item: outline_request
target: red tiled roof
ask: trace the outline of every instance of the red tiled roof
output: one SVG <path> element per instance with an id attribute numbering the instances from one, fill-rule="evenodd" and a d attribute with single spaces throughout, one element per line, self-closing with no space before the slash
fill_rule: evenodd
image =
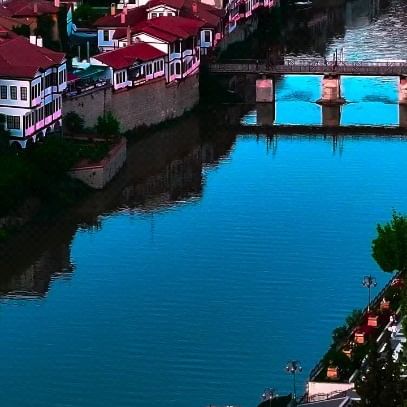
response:
<path id="1" fill-rule="evenodd" d="M 0 43 L 2 43 L 11 39 L 18 37 L 18 35 L 12 31 L 7 27 L 3 26 L 0 21 Z"/>
<path id="2" fill-rule="evenodd" d="M 51 14 L 56 14 L 58 10 L 51 1 L 43 0 L 10 0 L 2 5 L 0 8 L 0 16 L 5 17 L 35 17 L 40 15 Z"/>
<path id="3" fill-rule="evenodd" d="M 219 19 L 224 16 L 224 10 L 218 9 L 212 6 L 201 2 L 197 0 L 150 0 L 147 4 L 147 10 L 159 6 L 167 6 L 179 10 L 180 14 L 179 15 L 183 17 L 196 18 L 200 19 L 209 23 L 213 25 L 219 25 Z M 193 13 L 192 8 L 194 2 L 196 3 L 197 13 Z"/>
<path id="4" fill-rule="evenodd" d="M 148 61 L 159 58 L 165 56 L 165 53 L 145 43 L 137 43 L 132 45 L 115 50 L 107 52 L 94 56 L 94 58 L 107 65 L 116 69 L 122 69 L 130 66 L 134 64 L 134 62 L 138 60 L 143 61 Z"/>
<path id="5" fill-rule="evenodd" d="M 185 39 L 191 36 L 197 35 L 199 31 L 205 24 L 201 21 L 195 19 L 191 19 L 183 17 L 168 16 L 164 16 L 145 21 L 132 28 L 132 32 L 136 33 L 141 32 L 145 32 L 146 34 L 150 34 L 158 38 L 168 42 L 174 41 L 177 39 Z"/>
<path id="6" fill-rule="evenodd" d="M 58 65 L 64 60 L 65 56 L 63 53 L 55 52 L 45 48 L 39 47 L 30 43 L 26 38 L 18 36 L 2 43 L 0 41 L 0 77 L 33 78 L 39 69 L 46 69 L 54 65 Z"/>
<path id="7" fill-rule="evenodd" d="M 125 23 L 121 23 L 121 15 L 123 12 L 115 14 L 114 16 L 110 15 L 105 16 L 100 18 L 94 22 L 93 26 L 98 27 L 123 27 L 132 26 L 143 21 L 147 19 L 146 6 L 141 6 L 131 9 L 127 10 L 127 14 L 125 19 Z"/>

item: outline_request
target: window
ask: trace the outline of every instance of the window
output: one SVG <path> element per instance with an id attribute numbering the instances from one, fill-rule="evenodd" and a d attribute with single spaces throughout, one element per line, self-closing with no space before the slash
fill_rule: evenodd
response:
<path id="1" fill-rule="evenodd" d="M 158 13 L 158 15 L 159 17 L 164 16 L 164 13 L 160 12 L 162 13 Z"/>
<path id="2" fill-rule="evenodd" d="M 151 16 L 152 19 L 157 17 L 157 13 L 152 13 Z"/>
<path id="3" fill-rule="evenodd" d="M 10 89 L 10 98 L 13 100 L 17 100 L 17 87 L 15 86 L 11 86 Z"/>
<path id="4" fill-rule="evenodd" d="M 2 85 L 0 88 L 0 98 L 3 99 L 7 99 L 7 86 Z"/>
<path id="5" fill-rule="evenodd" d="M 20 87 L 20 99 L 23 100 L 27 100 L 27 87 Z"/>
<path id="6" fill-rule="evenodd" d="M 178 62 L 175 64 L 176 72 L 177 75 L 181 74 L 181 64 Z"/>
<path id="7" fill-rule="evenodd" d="M 173 75 L 174 73 L 174 64 L 171 63 L 170 66 L 170 75 Z"/>
<path id="8" fill-rule="evenodd" d="M 211 42 L 211 35 L 210 31 L 206 30 L 204 32 L 204 42 L 209 43 Z"/>
<path id="9" fill-rule="evenodd" d="M 117 84 L 121 84 L 121 83 L 125 82 L 125 72 L 120 72 L 116 73 L 116 82 Z"/>
<path id="10" fill-rule="evenodd" d="M 7 116 L 7 128 L 10 129 L 20 129 L 20 117 L 18 116 Z"/>
<path id="11" fill-rule="evenodd" d="M 164 67 L 163 64 L 163 60 L 161 60 L 159 61 L 160 71 L 163 71 Z"/>
<path id="12" fill-rule="evenodd" d="M 109 30 L 104 30 L 103 33 L 103 41 L 105 42 L 109 42 Z"/>

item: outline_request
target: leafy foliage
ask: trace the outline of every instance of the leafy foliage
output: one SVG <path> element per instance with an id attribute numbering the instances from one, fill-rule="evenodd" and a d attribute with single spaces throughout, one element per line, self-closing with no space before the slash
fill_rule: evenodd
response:
<path id="1" fill-rule="evenodd" d="M 63 123 L 65 127 L 69 132 L 74 133 L 81 133 L 84 129 L 84 119 L 75 112 L 71 111 L 66 114 L 63 119 Z"/>
<path id="2" fill-rule="evenodd" d="M 388 335 L 386 343 L 386 348 L 382 355 L 379 354 L 376 341 L 372 342 L 368 357 L 368 366 L 366 370 L 357 380 L 355 384 L 356 389 L 361 399 L 359 406 L 364 407 L 398 407 L 402 405 L 403 393 L 405 384 L 403 380 L 400 376 L 400 363 L 393 360 L 390 340 Z"/>
<path id="3" fill-rule="evenodd" d="M 42 37 L 44 47 L 49 48 L 55 50 L 59 50 L 59 43 L 53 40 L 53 31 L 55 23 L 50 15 L 40 15 L 37 19 L 37 27 L 35 31 L 35 34 Z"/>
<path id="4" fill-rule="evenodd" d="M 98 119 L 97 123 L 96 128 L 97 133 L 103 136 L 108 139 L 119 134 L 119 130 L 120 128 L 118 120 L 117 120 L 111 112 L 107 112 L 104 116 L 99 116 Z"/>
<path id="5" fill-rule="evenodd" d="M 30 29 L 28 25 L 26 25 L 22 24 L 24 25 L 14 26 L 12 29 L 12 31 L 21 36 L 27 37 L 27 39 L 30 35 Z"/>
<path id="6" fill-rule="evenodd" d="M 372 256 L 383 271 L 387 272 L 400 271 L 405 271 L 407 267 L 407 218 L 393 210 L 392 218 L 390 222 L 383 225 L 377 225 L 378 237 L 372 241 Z"/>
<path id="7" fill-rule="evenodd" d="M 81 27 L 85 27 L 90 25 L 98 18 L 99 14 L 91 5 L 85 3 L 81 5 L 74 11 L 73 15 L 73 19 L 76 24 Z"/>

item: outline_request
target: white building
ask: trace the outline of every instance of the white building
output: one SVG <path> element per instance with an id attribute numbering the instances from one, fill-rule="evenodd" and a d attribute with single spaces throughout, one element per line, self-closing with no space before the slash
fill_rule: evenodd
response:
<path id="1" fill-rule="evenodd" d="M 117 90 L 139 86 L 145 83 L 159 78 L 163 78 L 165 74 L 165 60 L 166 54 L 158 49 L 144 43 L 137 43 L 126 47 L 121 48 L 111 51 L 99 54 L 91 58 L 91 65 L 99 65 L 107 67 L 109 72 L 109 78 L 114 89 Z"/>
<path id="2" fill-rule="evenodd" d="M 16 147 L 23 148 L 45 137 L 53 131 L 60 130 L 62 123 L 62 92 L 66 89 L 67 74 L 64 54 L 56 52 L 31 44 L 26 38 L 16 37 L 0 44 L 0 114 L 4 114 L 6 121 L 6 128 L 10 133 L 10 143 Z"/>
<path id="3" fill-rule="evenodd" d="M 181 17 L 164 16 L 151 19 L 137 25 L 130 30 L 117 30 L 113 38 L 118 41 L 118 47 L 125 47 L 131 43 L 136 43 L 140 42 L 148 44 L 166 54 L 165 63 L 165 75 L 167 83 L 176 80 L 180 80 L 198 71 L 200 63 L 200 49 L 198 37 L 201 29 L 204 24 L 202 21 Z"/>

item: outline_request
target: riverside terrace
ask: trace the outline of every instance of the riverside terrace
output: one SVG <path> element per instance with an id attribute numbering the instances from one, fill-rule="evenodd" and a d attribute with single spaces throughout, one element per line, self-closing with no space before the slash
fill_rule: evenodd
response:
<path id="1" fill-rule="evenodd" d="M 306 393 L 300 401 L 311 403 L 338 397 L 338 395 L 346 396 L 346 393 L 354 389 L 354 383 L 359 374 L 365 370 L 368 364 L 367 357 L 369 342 L 374 341 L 378 344 L 379 353 L 383 353 L 387 345 L 386 336 L 391 332 L 390 344 L 394 359 L 397 359 L 399 354 L 406 339 L 402 333 L 401 323 L 400 306 L 401 293 L 405 285 L 405 281 L 400 272 L 390 281 L 360 314 L 355 317 L 351 325 L 346 325 L 340 328 L 345 332 L 334 340 L 329 350 L 311 371 L 307 385 Z"/>

